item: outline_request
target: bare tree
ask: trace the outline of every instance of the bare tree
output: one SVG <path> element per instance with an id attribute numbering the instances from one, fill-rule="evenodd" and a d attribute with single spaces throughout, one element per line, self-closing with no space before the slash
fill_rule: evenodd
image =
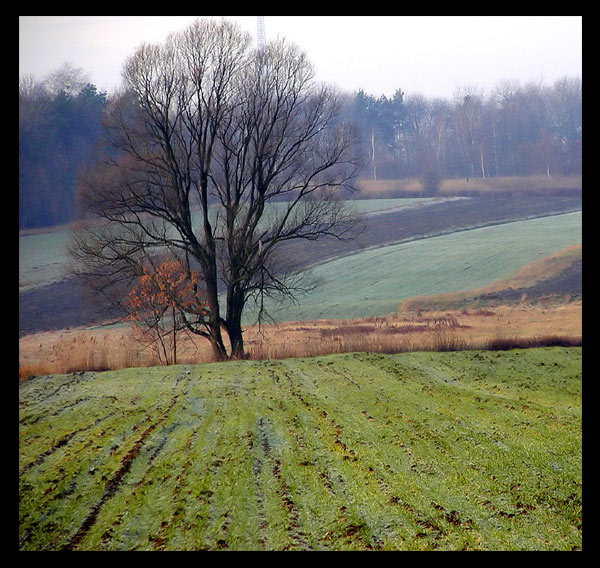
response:
<path id="1" fill-rule="evenodd" d="M 43 81 L 43 88 L 51 95 L 55 96 L 61 92 L 71 96 L 76 96 L 90 81 L 87 75 L 82 68 L 76 67 L 71 62 L 64 62 L 58 69 L 47 75 Z"/>
<path id="2" fill-rule="evenodd" d="M 467 182 L 470 177 L 474 177 L 479 166 L 481 173 L 481 177 L 486 178 L 483 144 L 483 124 L 482 120 L 483 110 L 483 98 L 481 94 L 477 93 L 476 87 L 468 86 L 462 95 L 457 93 L 455 107 L 456 111 L 455 116 L 455 126 L 458 140 L 464 156 L 467 168 Z"/>
<path id="3" fill-rule="evenodd" d="M 79 271 L 93 277 L 106 290 L 130 283 L 150 256 L 166 251 L 199 270 L 206 309 L 200 314 L 185 314 L 187 329 L 210 340 L 216 359 L 244 358 L 242 312 L 251 298 L 262 308 L 265 296 L 288 296 L 297 292 L 299 279 L 279 253 L 284 244 L 295 239 L 314 240 L 324 236 L 345 237 L 354 219 L 336 195 L 355 175 L 354 139 L 351 127 L 340 120 L 337 94 L 330 88 L 314 83 L 312 67 L 302 51 L 282 40 L 255 51 L 249 34 L 227 21 L 199 20 L 186 30 L 170 36 L 162 45 L 142 45 L 123 67 L 124 92 L 113 102 L 107 124 L 111 149 L 92 171 L 82 177 L 80 200 L 89 217 L 76 233 L 72 249 Z"/>

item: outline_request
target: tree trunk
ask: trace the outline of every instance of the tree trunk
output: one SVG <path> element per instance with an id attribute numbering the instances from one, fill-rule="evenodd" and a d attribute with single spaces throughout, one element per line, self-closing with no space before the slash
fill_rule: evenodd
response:
<path id="1" fill-rule="evenodd" d="M 213 354 L 217 362 L 226 361 L 228 358 L 227 352 L 221 338 L 219 340 L 212 336 L 209 339 L 213 350 Z"/>
<path id="2" fill-rule="evenodd" d="M 216 361 L 223 361 L 228 358 L 226 349 L 223 340 L 221 329 L 221 321 L 218 294 L 217 280 L 215 272 L 209 268 L 205 268 L 204 272 L 205 276 L 204 280 L 206 285 L 207 301 L 210 315 L 208 325 L 209 340 L 210 340 Z"/>
<path id="3" fill-rule="evenodd" d="M 485 170 L 484 161 L 483 147 L 481 144 L 480 149 L 480 161 L 482 176 L 482 178 L 486 179 L 486 174 Z"/>
<path id="4" fill-rule="evenodd" d="M 173 329 L 172 330 L 173 335 L 172 346 L 172 361 L 173 365 L 177 365 L 177 325 L 176 312 L 174 308 L 172 308 Z"/>
<path id="5" fill-rule="evenodd" d="M 243 359 L 247 358 L 244 349 L 243 334 L 241 322 L 243 310 L 245 304 L 244 293 L 235 287 L 228 289 L 227 300 L 227 331 L 231 346 L 230 359 Z"/>
<path id="6" fill-rule="evenodd" d="M 244 350 L 244 346 L 242 329 L 239 321 L 235 322 L 228 322 L 228 335 L 230 340 L 231 346 L 230 358 L 235 360 L 240 359 L 246 359 L 247 356 Z"/>
<path id="7" fill-rule="evenodd" d="M 373 180 L 377 180 L 376 162 L 375 153 L 375 140 L 374 127 L 372 127 L 371 132 L 371 152 L 372 168 Z"/>

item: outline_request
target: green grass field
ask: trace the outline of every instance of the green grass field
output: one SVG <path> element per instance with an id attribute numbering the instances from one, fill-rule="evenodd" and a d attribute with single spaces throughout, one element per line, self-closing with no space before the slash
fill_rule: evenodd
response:
<path id="1" fill-rule="evenodd" d="M 70 236 L 70 229 L 63 227 L 34 234 L 26 234 L 19 237 L 19 287 L 21 291 L 58 281 L 64 278 L 66 274 L 65 270 L 69 260 L 67 249 Z M 369 213 L 414 206 L 432 201 L 432 198 L 396 198 L 394 199 L 355 200 L 350 203 L 352 208 L 357 214 Z M 273 203 L 269 207 L 275 214 L 284 208 L 287 204 Z"/>
<path id="2" fill-rule="evenodd" d="M 390 356 L 359 353 L 306 359 L 181 366 L 37 377 L 20 385 L 20 521 L 20 550 L 223 550 L 438 550 L 575 550 L 581 548 L 581 348 L 543 348 L 502 352 L 414 353 Z"/>
<path id="3" fill-rule="evenodd" d="M 275 321 L 357 318 L 387 314 L 394 311 L 403 299 L 413 297 L 460 291 L 484 286 L 507 277 L 527 264 L 571 245 L 580 244 L 582 237 L 582 212 L 564 214 L 473 229 L 392 245 L 377 247 L 321 263 L 313 267 L 312 275 L 318 285 L 314 291 L 298 297 L 298 303 L 285 305 L 267 304 L 267 308 Z M 249 304 L 247 316 L 248 323 L 255 320 Z"/>

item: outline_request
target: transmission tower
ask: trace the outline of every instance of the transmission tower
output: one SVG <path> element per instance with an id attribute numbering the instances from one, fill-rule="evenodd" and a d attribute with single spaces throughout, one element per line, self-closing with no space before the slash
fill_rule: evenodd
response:
<path id="1" fill-rule="evenodd" d="M 262 50 L 265 46 L 266 42 L 265 35 L 265 31 L 264 16 L 257 16 L 257 46 L 258 50 Z"/>

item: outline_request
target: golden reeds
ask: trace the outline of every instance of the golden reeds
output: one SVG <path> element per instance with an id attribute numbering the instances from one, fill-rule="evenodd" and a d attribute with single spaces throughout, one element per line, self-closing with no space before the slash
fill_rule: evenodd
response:
<path id="1" fill-rule="evenodd" d="M 317 356 L 338 353 L 360 351 L 387 353 L 396 353 L 414 351 L 445 351 L 465 349 L 494 349 L 559 344 L 581 344 L 581 301 L 551 308 L 524 306 L 502 306 L 493 308 L 444 312 L 417 312 L 353 320 L 321 320 L 310 322 L 293 322 L 248 328 L 245 333 L 246 349 L 249 358 L 254 360 Z M 102 330 L 72 330 L 21 337 L 19 373 L 20 381 L 30 376 L 81 371 L 99 371 L 159 364 L 151 350 L 140 346 L 127 326 Z M 184 364 L 213 362 L 212 351 L 207 341 L 191 337 L 183 341 L 179 351 L 178 362 Z"/>

